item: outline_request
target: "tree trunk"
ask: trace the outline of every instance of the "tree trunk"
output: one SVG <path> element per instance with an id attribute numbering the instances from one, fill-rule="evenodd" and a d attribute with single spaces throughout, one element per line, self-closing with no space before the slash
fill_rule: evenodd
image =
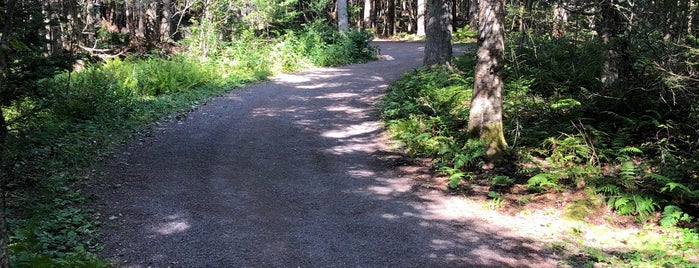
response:
<path id="1" fill-rule="evenodd" d="M 397 0 L 388 0 L 387 11 L 386 15 L 388 22 L 387 21 L 388 36 L 392 36 L 395 35 L 396 31 L 396 8 L 395 1 Z"/>
<path id="2" fill-rule="evenodd" d="M 565 37 L 566 33 L 566 29 L 568 22 L 568 13 L 566 9 L 561 4 L 557 3 L 554 5 L 553 14 L 554 19 L 553 23 L 552 36 L 557 38 L 561 38 Z"/>
<path id="3" fill-rule="evenodd" d="M 450 8 L 451 4 L 451 0 L 429 0 L 427 4 L 427 19 L 426 32 L 424 66 L 430 66 L 436 64 L 446 64 L 450 62 L 452 58 L 452 21 Z"/>
<path id="4" fill-rule="evenodd" d="M 697 6 L 695 0 L 689 0 L 689 9 L 687 17 L 687 33 L 688 35 L 692 35 L 693 33 L 693 21 L 695 14 Z"/>
<path id="5" fill-rule="evenodd" d="M 425 28 L 426 4 L 426 0 L 418 0 L 417 3 L 418 3 L 417 10 L 417 36 L 425 36 L 426 33 Z"/>
<path id="6" fill-rule="evenodd" d="M 159 31 L 161 38 L 160 38 L 162 42 L 167 42 L 171 40 L 174 32 L 172 20 L 174 11 L 172 0 L 162 0 L 162 9 L 160 13 L 161 14 L 160 21 Z"/>
<path id="7" fill-rule="evenodd" d="M 479 17 L 478 19 L 479 0 L 468 0 L 466 1 L 470 1 L 469 10 L 469 16 L 470 20 L 469 23 L 470 28 L 474 30 L 478 29 L 478 25 Z"/>
<path id="8" fill-rule="evenodd" d="M 601 21 L 595 23 L 598 36 L 605 45 L 603 52 L 604 61 L 601 67 L 600 79 L 604 86 L 608 87 L 615 83 L 619 78 L 619 72 L 618 68 L 620 63 L 620 54 L 615 44 L 617 36 L 622 30 L 621 16 L 613 5 L 611 1 L 603 1 L 600 6 L 601 15 L 597 16 Z"/>
<path id="9" fill-rule="evenodd" d="M 475 79 L 467 131 L 470 137 L 479 139 L 488 144 L 487 155 L 491 162 L 489 166 L 499 163 L 502 159 L 502 152 L 507 146 L 504 136 L 502 120 L 502 107 L 504 60 L 504 0 L 480 0 L 479 13 L 479 23 L 477 57 L 477 61 L 475 69 Z"/>
<path id="10" fill-rule="evenodd" d="M 338 23 L 338 30 L 341 32 L 345 32 L 349 29 L 348 16 L 347 4 L 347 0 L 339 0 L 337 1 Z"/>
<path id="11" fill-rule="evenodd" d="M 373 27 L 372 22 L 372 10 L 373 10 L 372 6 L 373 0 L 364 0 L 363 20 L 363 27 L 364 29 L 368 29 Z"/>

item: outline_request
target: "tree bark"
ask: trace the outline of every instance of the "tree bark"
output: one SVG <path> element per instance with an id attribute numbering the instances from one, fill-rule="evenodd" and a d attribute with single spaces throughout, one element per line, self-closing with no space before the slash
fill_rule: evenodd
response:
<path id="1" fill-rule="evenodd" d="M 417 8 L 417 36 L 425 36 L 426 32 L 425 28 L 426 14 L 426 0 L 417 0 L 418 5 Z"/>
<path id="2" fill-rule="evenodd" d="M 488 144 L 487 155 L 491 162 L 491 166 L 499 163 L 502 159 L 502 152 L 507 146 L 504 134 L 502 120 L 502 99 L 504 84 L 503 80 L 504 66 L 504 0 L 480 0 L 479 7 L 479 23 L 477 57 L 477 61 L 475 69 L 475 79 L 467 131 L 470 137 L 479 139 Z"/>
<path id="3" fill-rule="evenodd" d="M 687 17 L 687 33 L 688 35 L 692 35 L 693 33 L 693 21 L 695 14 L 697 6 L 695 0 L 689 0 L 688 6 L 689 4 L 689 9 Z"/>
<path id="4" fill-rule="evenodd" d="M 450 10 L 451 6 L 451 0 L 429 0 L 427 4 L 427 23 L 426 28 L 425 55 L 423 65 L 428 66 L 436 64 L 446 64 L 451 61 L 453 52 L 452 49 L 452 17 L 451 19 L 452 14 Z"/>
<path id="5" fill-rule="evenodd" d="M 159 31 L 161 38 L 160 38 L 162 42 L 166 42 L 170 41 L 174 32 L 172 20 L 173 18 L 174 9 L 173 5 L 172 0 L 163 0 L 161 9 L 160 14 L 160 20 Z"/>
<path id="6" fill-rule="evenodd" d="M 373 0 L 364 0 L 363 20 L 363 28 L 366 29 L 372 28 L 372 6 Z"/>
<path id="7" fill-rule="evenodd" d="M 478 19 L 479 0 L 468 0 L 466 1 L 470 1 L 469 10 L 469 19 L 470 17 L 469 25 L 472 30 L 478 29 L 478 25 L 479 17 Z"/>
<path id="8" fill-rule="evenodd" d="M 604 44 L 605 48 L 602 53 L 604 60 L 600 74 L 600 79 L 604 86 L 608 87 L 615 83 L 619 78 L 620 53 L 617 49 L 615 42 L 618 34 L 622 31 L 622 17 L 613 5 L 612 0 L 601 2 L 600 9 L 601 14 L 597 16 L 601 21 L 595 23 L 598 36 Z"/>
<path id="9" fill-rule="evenodd" d="M 552 36 L 557 38 L 561 38 L 565 37 L 566 33 L 566 29 L 568 22 L 568 11 L 559 3 L 554 4 L 553 12 L 554 22 L 552 30 Z"/>
<path id="10" fill-rule="evenodd" d="M 345 32 L 349 30 L 348 15 L 347 4 L 347 0 L 339 0 L 337 1 L 338 23 L 338 30 L 341 32 Z"/>
<path id="11" fill-rule="evenodd" d="M 395 35 L 396 31 L 396 8 L 395 1 L 397 0 L 388 0 L 387 11 L 386 15 L 388 22 L 386 26 L 388 30 L 388 36 L 392 36 Z"/>

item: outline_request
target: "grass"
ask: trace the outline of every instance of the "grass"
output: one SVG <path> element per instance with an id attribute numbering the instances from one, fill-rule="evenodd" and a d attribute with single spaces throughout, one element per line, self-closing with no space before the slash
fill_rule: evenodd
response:
<path id="1" fill-rule="evenodd" d="M 325 66 L 367 61 L 376 57 L 376 50 L 368 45 L 372 36 L 354 30 L 345 35 L 336 33 L 330 28 L 319 24 L 310 26 L 304 34 L 294 35 L 288 34 L 272 41 L 262 39 L 250 38 L 211 48 L 206 57 L 193 51 L 176 55 L 136 55 L 87 66 L 84 70 L 60 74 L 54 77 L 37 81 L 41 94 L 15 101 L 11 106 L 3 108 L 7 117 L 10 131 L 4 152 L 5 173 L 7 177 L 7 214 L 9 223 L 11 262 L 13 267 L 105 267 L 110 264 L 96 255 L 101 249 L 97 230 L 102 219 L 88 207 L 89 201 L 81 191 L 101 175 L 91 168 L 94 163 L 109 154 L 116 146 L 148 131 L 154 122 L 168 118 L 176 118 L 196 108 L 207 100 L 244 84 L 263 80 L 276 72 L 297 70 L 315 65 Z"/>

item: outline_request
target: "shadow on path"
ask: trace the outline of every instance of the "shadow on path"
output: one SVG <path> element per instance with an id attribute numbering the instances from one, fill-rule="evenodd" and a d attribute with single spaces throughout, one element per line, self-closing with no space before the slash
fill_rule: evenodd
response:
<path id="1" fill-rule="evenodd" d="M 105 249 L 102 256 L 114 258 L 123 267 L 494 267 L 543 267 L 556 265 L 556 259 L 544 251 L 539 243 L 515 236 L 507 229 L 462 213 L 469 209 L 462 200 L 439 192 L 413 187 L 411 179 L 399 177 L 381 158 L 394 153 L 386 142 L 375 106 L 388 84 L 402 73 L 421 64 L 422 46 L 417 43 L 381 43 L 384 60 L 359 65 L 311 70 L 297 75 L 280 75 L 272 80 L 212 101 L 192 114 L 184 121 L 163 127 L 147 142 L 127 147 L 105 165 L 108 183 L 119 187 L 104 188 L 97 201 L 104 214 L 119 216 L 104 226 Z"/>

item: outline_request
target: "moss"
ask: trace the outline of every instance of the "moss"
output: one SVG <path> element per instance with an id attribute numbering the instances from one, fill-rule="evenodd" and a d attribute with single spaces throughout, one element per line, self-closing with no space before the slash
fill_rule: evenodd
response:
<path id="1" fill-rule="evenodd" d="M 488 143 L 488 148 L 486 152 L 487 157 L 492 163 L 497 165 L 503 161 L 503 152 L 508 146 L 504 136 L 503 126 L 501 122 L 490 124 L 480 125 L 476 127 L 471 127 L 468 133 L 470 137 L 475 138 Z"/>

